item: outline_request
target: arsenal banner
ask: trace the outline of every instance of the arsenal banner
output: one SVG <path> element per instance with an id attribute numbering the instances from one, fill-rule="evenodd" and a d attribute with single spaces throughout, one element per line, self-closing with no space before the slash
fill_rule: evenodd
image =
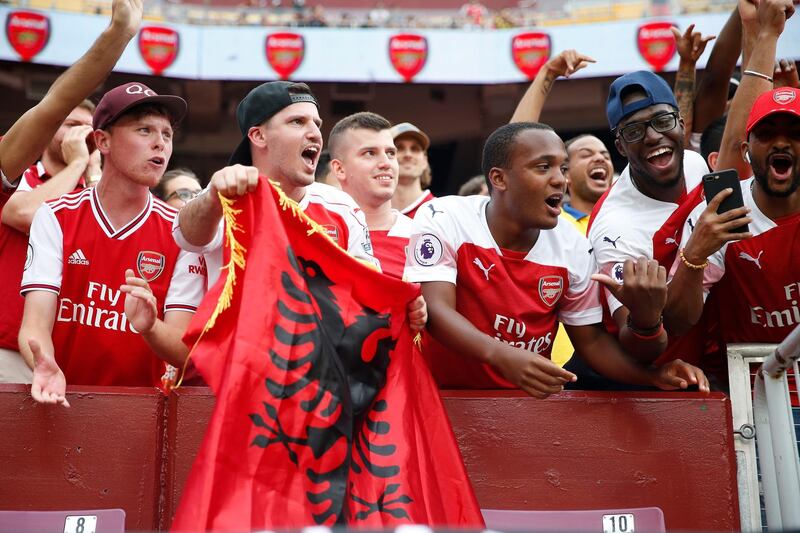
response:
<path id="1" fill-rule="evenodd" d="M 6 17 L 6 35 L 10 44 L 23 61 L 30 61 L 47 45 L 50 35 L 50 25 L 49 18 L 44 14 L 28 11 L 12 11 Z"/>
<path id="2" fill-rule="evenodd" d="M 174 531 L 247 531 L 257 529 L 297 528 L 312 525 L 382 528 L 410 524 L 483 528 L 482 518 L 435 384 L 414 344 L 406 322 L 406 305 L 419 294 L 419 287 L 390 278 L 353 259 L 340 248 L 283 193 L 263 179 L 256 191 L 233 202 L 225 201 L 227 275 L 222 276 L 200 308 L 185 338 L 195 344 L 190 358 L 216 394 L 217 403 L 185 489 L 173 526 Z"/>

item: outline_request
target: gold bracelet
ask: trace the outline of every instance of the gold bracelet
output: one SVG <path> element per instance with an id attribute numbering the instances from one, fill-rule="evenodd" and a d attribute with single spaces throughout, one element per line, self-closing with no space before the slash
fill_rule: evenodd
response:
<path id="1" fill-rule="evenodd" d="M 681 248 L 679 252 L 680 258 L 683 264 L 688 268 L 692 270 L 704 270 L 709 264 L 707 258 L 701 265 L 694 264 L 688 261 L 685 257 L 683 248 Z"/>
<path id="2" fill-rule="evenodd" d="M 771 83 L 775 82 L 774 81 L 773 78 L 765 74 L 756 71 L 750 70 L 744 70 L 742 74 L 757 77 L 765 80 Z"/>

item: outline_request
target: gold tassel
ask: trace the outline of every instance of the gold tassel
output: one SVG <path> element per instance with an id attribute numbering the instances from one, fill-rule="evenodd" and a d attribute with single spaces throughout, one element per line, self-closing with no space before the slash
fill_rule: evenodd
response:
<path id="1" fill-rule="evenodd" d="M 213 328 L 219 315 L 230 307 L 233 297 L 234 288 L 237 281 L 236 268 L 244 269 L 246 262 L 245 256 L 246 250 L 238 241 L 235 236 L 235 232 L 242 232 L 242 226 L 236 221 L 236 217 L 243 210 L 232 208 L 235 199 L 227 198 L 218 193 L 223 213 L 225 233 L 225 245 L 230 249 L 230 258 L 228 263 L 222 268 L 227 270 L 225 285 L 213 313 L 192 347 L 181 370 L 180 377 L 170 390 L 178 389 L 181 385 L 193 351 L 206 332 Z"/>

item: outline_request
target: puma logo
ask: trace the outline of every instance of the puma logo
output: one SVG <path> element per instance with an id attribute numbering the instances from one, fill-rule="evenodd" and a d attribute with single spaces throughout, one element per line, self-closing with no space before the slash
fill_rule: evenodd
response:
<path id="1" fill-rule="evenodd" d="M 431 218 L 435 217 L 435 214 L 439 213 L 443 213 L 443 211 L 435 209 L 434 205 L 433 205 L 429 203 L 427 205 L 428 207 L 431 211 Z"/>
<path id="2" fill-rule="evenodd" d="M 613 240 L 606 236 L 603 237 L 603 242 L 607 242 L 611 244 L 616 250 L 617 246 L 616 243 L 621 237 L 622 236 L 618 236 L 615 240 L 614 238 Z"/>
<path id="3" fill-rule="evenodd" d="M 677 242 L 675 238 L 670 237 L 665 239 L 665 245 L 671 245 L 669 244 L 676 245 L 677 247 Z"/>
<path id="4" fill-rule="evenodd" d="M 473 262 L 484 274 L 487 281 L 489 280 L 489 272 L 495 265 L 496 264 L 491 264 L 487 267 L 485 267 L 479 258 L 474 258 Z"/>
<path id="5" fill-rule="evenodd" d="M 692 219 L 687 219 L 687 222 L 690 227 L 691 231 L 693 232 L 695 228 Z"/>
<path id="6" fill-rule="evenodd" d="M 752 257 L 752 256 L 745 252 L 740 252 L 739 258 L 755 263 L 759 270 L 763 269 L 762 268 L 760 262 L 760 258 L 763 253 L 763 249 L 756 257 Z"/>

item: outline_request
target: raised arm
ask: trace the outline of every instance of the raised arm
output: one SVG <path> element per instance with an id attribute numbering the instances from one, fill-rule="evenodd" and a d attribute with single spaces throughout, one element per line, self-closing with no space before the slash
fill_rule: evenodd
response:
<path id="1" fill-rule="evenodd" d="M 595 60 L 574 50 L 565 50 L 552 58 L 541 68 L 518 104 L 510 122 L 538 122 L 542 109 L 556 79 L 560 76 L 568 77 L 579 70 L 595 62 Z"/>
<path id="2" fill-rule="evenodd" d="M 23 114 L 0 140 L 0 167 L 8 179 L 15 180 L 38 159 L 60 125 L 71 111 L 94 91 L 104 81 L 115 65 L 128 43 L 137 33 L 142 19 L 142 0 L 113 0 L 111 22 L 86 53 L 56 80 L 41 102 Z"/>
<path id="3" fill-rule="evenodd" d="M 734 8 L 729 18 L 719 34 L 715 42 L 696 90 L 693 106 L 693 120 L 691 128 L 686 129 L 695 133 L 701 133 L 715 120 L 724 114 L 728 98 L 728 91 L 730 80 L 741 52 L 742 38 L 742 22 L 738 8 Z"/>
<path id="4" fill-rule="evenodd" d="M 548 359 L 532 352 L 511 346 L 492 338 L 479 330 L 456 310 L 456 288 L 452 283 L 440 281 L 422 283 L 423 296 L 428 304 L 428 330 L 438 341 L 454 352 L 494 366 L 510 381 L 532 396 L 539 398 L 543 398 L 561 391 L 566 383 L 576 379 L 573 374 L 561 368 Z"/>
<path id="5" fill-rule="evenodd" d="M 684 129 L 685 135 L 684 146 L 689 146 L 692 131 L 693 111 L 695 91 L 696 63 L 704 51 L 708 42 L 716 38 L 714 35 L 703 37 L 700 32 L 694 31 L 694 24 L 690 24 L 682 35 L 677 27 L 670 28 L 676 40 L 678 52 L 680 59 L 675 81 L 674 90 L 680 113 L 685 125 Z"/>
<path id="6" fill-rule="evenodd" d="M 750 165 L 742 158 L 741 145 L 745 138 L 746 123 L 752 106 L 759 95 L 773 89 L 772 77 L 776 56 L 777 41 L 784 29 L 786 21 L 795 11 L 791 0 L 761 0 L 758 7 L 759 31 L 751 56 L 743 73 L 741 83 L 731 104 L 716 167 L 721 169 L 734 168 L 738 171 L 741 179 L 751 175 Z"/>

